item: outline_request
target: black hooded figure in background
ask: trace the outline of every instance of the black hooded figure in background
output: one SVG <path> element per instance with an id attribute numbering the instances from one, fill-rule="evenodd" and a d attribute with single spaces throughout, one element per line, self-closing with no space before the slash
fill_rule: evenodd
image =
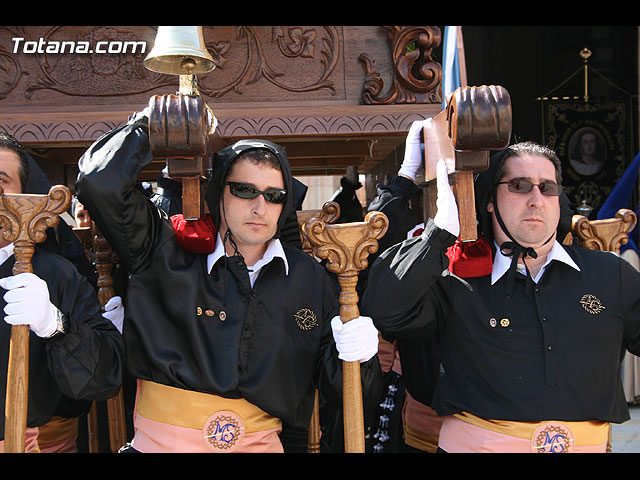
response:
<path id="1" fill-rule="evenodd" d="M 363 221 L 364 218 L 362 205 L 356 195 L 356 191 L 362 187 L 362 184 L 356 180 L 352 180 L 345 176 L 340 179 L 341 188 L 336 192 L 334 194 L 330 200 L 337 203 L 340 207 L 340 215 L 336 223 L 341 223 L 358 222 Z"/>

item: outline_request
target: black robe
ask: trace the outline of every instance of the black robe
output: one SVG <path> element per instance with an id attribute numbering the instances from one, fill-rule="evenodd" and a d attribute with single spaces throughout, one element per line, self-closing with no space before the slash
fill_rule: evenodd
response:
<path id="1" fill-rule="evenodd" d="M 95 142 L 80 160 L 76 193 L 130 274 L 128 295 L 131 300 L 127 306 L 123 331 L 128 351 L 127 368 L 135 377 L 181 388 L 232 398 L 244 398 L 291 427 L 307 429 L 312 411 L 315 388 L 320 388 L 324 396 L 341 409 L 341 365 L 329 325 L 339 308 L 335 284 L 317 262 L 299 249 L 283 244 L 289 267 L 288 275 L 282 260 L 277 258 L 263 267 L 252 288 L 250 284 L 246 264 L 238 257 L 221 258 L 208 272 L 207 256 L 186 252 L 176 243 L 174 231 L 167 215 L 133 188 L 138 172 L 151 160 L 146 121 L 143 117 L 107 134 Z M 381 378 L 380 365 L 375 357 L 361 366 L 365 398 L 377 399 L 379 395 L 367 395 Z M 291 192 L 291 175 L 286 160 L 282 165 L 286 185 Z M 280 228 L 286 222 L 292 201 L 289 197 L 280 220 Z M 214 165 L 213 186 L 221 179 L 220 166 Z M 215 203 L 218 192 L 210 190 L 207 195 Z"/>

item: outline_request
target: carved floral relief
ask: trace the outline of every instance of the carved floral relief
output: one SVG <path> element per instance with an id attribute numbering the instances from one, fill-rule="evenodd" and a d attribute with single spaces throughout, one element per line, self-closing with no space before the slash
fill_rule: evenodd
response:
<path id="1" fill-rule="evenodd" d="M 149 92 L 169 91 L 178 87 L 177 76 L 152 72 L 144 67 L 143 61 L 155 42 L 156 27 L 115 27 L 97 26 L 51 27 L 32 26 L 28 27 L 0 27 L 0 100 L 12 97 L 13 103 L 31 99 L 59 102 L 63 97 L 111 97 L 148 96 Z M 342 27 L 313 27 L 291 26 L 281 27 L 217 26 L 202 28 L 206 47 L 216 62 L 217 68 L 213 71 L 199 76 L 198 80 L 201 94 L 229 101 L 256 101 L 274 97 L 280 101 L 306 99 L 312 91 L 315 99 L 344 97 L 342 41 Z M 95 48 L 98 43 L 111 46 L 125 44 L 146 43 L 146 47 L 120 52 L 115 50 L 99 54 Z M 53 47 L 65 43 L 74 45 L 63 50 Z M 39 43 L 38 51 L 25 49 Z M 79 47 L 88 44 L 92 53 Z"/>
<path id="2" fill-rule="evenodd" d="M 383 95 L 384 86 L 380 74 L 376 70 L 375 59 L 364 53 L 359 56 L 367 77 L 362 91 L 361 102 L 367 104 L 439 103 L 443 100 L 441 90 L 442 74 L 442 66 L 433 60 L 431 55 L 434 48 L 439 47 L 441 40 L 441 33 L 439 27 L 425 26 L 406 27 L 402 26 L 383 26 L 387 32 L 391 46 L 394 68 L 394 80 L 387 93 Z"/>

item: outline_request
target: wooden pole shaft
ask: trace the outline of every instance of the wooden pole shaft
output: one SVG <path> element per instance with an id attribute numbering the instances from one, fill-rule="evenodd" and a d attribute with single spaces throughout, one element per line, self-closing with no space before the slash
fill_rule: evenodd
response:
<path id="1" fill-rule="evenodd" d="M 25 447 L 27 420 L 29 365 L 29 325 L 12 325 L 11 333 L 7 379 L 7 386 L 5 410 L 5 453 L 23 453 Z M 14 244 L 14 255 L 16 260 L 12 271 L 13 275 L 21 273 L 32 273 L 31 259 L 34 252 L 34 242 L 22 240 L 17 240 Z"/>
<path id="2" fill-rule="evenodd" d="M 95 229 L 96 233 L 94 240 L 94 249 L 96 261 L 96 270 L 98 274 L 98 297 L 103 309 L 107 302 L 116 295 L 113 285 L 113 278 L 111 274 L 113 266 L 113 253 L 106 239 Z M 117 395 L 107 400 L 107 412 L 109 433 L 110 449 L 115 454 L 127 441 L 123 394 L 121 387 Z"/>
<path id="3" fill-rule="evenodd" d="M 359 362 L 349 362 L 343 361 L 343 404 L 344 418 L 345 440 L 345 453 L 365 453 L 365 448 L 364 427 L 363 404 L 361 381 L 360 366 Z"/>
<path id="4" fill-rule="evenodd" d="M 15 262 L 12 273 L 16 275 L 20 273 L 33 273 L 31 262 L 36 243 L 46 240 L 46 228 L 57 226 L 59 219 L 58 215 L 67 209 L 71 200 L 71 194 L 67 187 L 58 185 L 51 188 L 48 195 L 6 194 L 0 187 L 0 222 L 2 226 L 2 236 L 5 241 L 14 243 Z M 8 453 L 24 453 L 27 423 L 29 371 L 29 325 L 13 325 L 11 331 L 7 377 L 7 387 L 5 401 L 5 412 L 4 451 Z"/>
<path id="5" fill-rule="evenodd" d="M 97 405 L 96 401 L 93 401 L 89 412 L 87 417 L 88 445 L 89 453 L 99 453 L 99 442 L 98 429 L 99 431 L 98 420 Z"/>
<path id="6" fill-rule="evenodd" d="M 123 390 L 121 387 L 117 395 L 107 400 L 107 412 L 109 423 L 109 428 L 110 448 L 113 453 L 117 453 L 120 448 L 125 445 L 127 437 L 124 410 Z"/>
<path id="7" fill-rule="evenodd" d="M 365 449 L 363 405 L 360 363 L 343 361 L 343 406 L 345 437 L 345 453 L 364 453 Z M 338 275 L 338 280 L 341 288 L 340 295 L 340 317 L 343 323 L 353 320 L 359 316 L 358 299 L 356 288 L 358 277 L 358 271 L 352 270 Z"/>
<path id="8" fill-rule="evenodd" d="M 4 452 L 9 453 L 24 453 L 27 422 L 29 364 L 29 325 L 13 325 L 11 329 L 11 333 L 7 380 L 7 386 L 5 410 L 5 443 Z"/>
<path id="9" fill-rule="evenodd" d="M 312 417 L 309 424 L 308 439 L 308 444 L 307 453 L 320 453 L 320 444 L 321 434 L 319 412 L 319 396 L 317 388 L 315 392 L 314 407 L 312 413 Z"/>

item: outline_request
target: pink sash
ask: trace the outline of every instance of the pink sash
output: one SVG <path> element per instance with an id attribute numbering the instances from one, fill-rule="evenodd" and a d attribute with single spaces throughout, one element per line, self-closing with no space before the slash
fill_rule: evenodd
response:
<path id="1" fill-rule="evenodd" d="M 233 399 L 220 397 L 215 395 L 181 389 L 148 381 L 139 381 L 134 416 L 135 435 L 131 443 L 135 450 L 145 453 L 257 453 L 283 453 L 283 448 L 278 435 L 282 428 L 281 421 L 241 398 Z"/>
<path id="2" fill-rule="evenodd" d="M 38 453 L 40 452 L 38 444 L 38 427 L 32 428 L 27 428 L 25 438 L 25 453 Z M 0 453 L 4 453 L 4 449 L 5 441 L 1 439 L 0 444 Z"/>
<path id="3" fill-rule="evenodd" d="M 605 453 L 607 445 L 606 429 L 604 441 L 599 441 L 602 434 L 601 429 L 597 426 L 596 443 L 590 444 L 589 439 L 582 438 L 578 434 L 575 438 L 570 429 L 576 430 L 575 425 L 587 424 L 591 422 L 543 422 L 539 424 L 527 424 L 526 429 L 532 432 L 531 438 L 517 437 L 478 426 L 453 416 L 448 416 L 444 418 L 439 437 L 439 447 L 449 453 L 562 453 L 566 452 L 585 453 Z M 517 425 L 522 422 L 504 422 Z"/>

